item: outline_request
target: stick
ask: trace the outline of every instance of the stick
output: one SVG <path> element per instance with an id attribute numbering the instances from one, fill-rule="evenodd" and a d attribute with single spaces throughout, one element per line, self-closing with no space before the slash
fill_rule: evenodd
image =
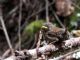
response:
<path id="1" fill-rule="evenodd" d="M 3 30 L 7 41 L 8 45 L 11 50 L 11 51 L 13 55 L 13 49 L 11 44 L 10 39 L 7 32 L 4 21 L 2 15 L 2 5 L 0 3 L 0 19 Z"/>
<path id="2" fill-rule="evenodd" d="M 21 32 L 20 34 L 21 30 L 21 25 L 22 13 L 22 0 L 20 0 L 20 4 L 19 8 L 20 6 L 19 13 L 19 18 L 18 23 L 19 25 L 18 26 L 19 30 L 18 31 L 19 43 L 19 50 L 21 50 Z"/>

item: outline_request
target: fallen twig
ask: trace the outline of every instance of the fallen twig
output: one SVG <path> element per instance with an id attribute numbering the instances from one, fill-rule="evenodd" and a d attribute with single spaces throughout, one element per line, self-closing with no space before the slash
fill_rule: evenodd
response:
<path id="1" fill-rule="evenodd" d="M 62 45 L 63 48 L 66 49 L 66 46 L 67 48 L 70 48 L 74 46 L 80 45 L 80 37 L 77 37 L 77 38 L 71 38 L 71 39 L 64 41 L 64 44 Z M 48 45 L 45 45 L 45 46 L 39 48 L 39 52 L 40 54 L 46 53 L 46 52 L 53 52 L 59 50 L 57 47 L 51 44 Z M 16 53 L 18 53 L 19 55 L 22 56 L 22 57 L 25 56 L 25 53 L 26 53 L 26 57 L 27 55 L 31 55 L 31 56 L 36 58 L 36 55 L 37 55 L 36 49 L 31 49 L 31 50 L 22 50 L 22 51 L 16 51 Z M 7 58 L 7 60 L 10 60 L 8 58 L 15 59 L 12 56 Z M 15 56 L 16 57 L 16 56 Z M 12 57 L 12 58 L 11 57 Z M 5 59 L 6 60 L 6 59 Z"/>

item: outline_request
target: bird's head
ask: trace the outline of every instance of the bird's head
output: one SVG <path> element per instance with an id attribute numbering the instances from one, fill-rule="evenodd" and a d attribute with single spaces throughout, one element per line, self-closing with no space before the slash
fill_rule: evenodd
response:
<path id="1" fill-rule="evenodd" d="M 52 29 L 54 25 L 51 23 L 44 23 L 42 27 L 40 28 L 44 31 L 47 31 L 52 30 Z"/>

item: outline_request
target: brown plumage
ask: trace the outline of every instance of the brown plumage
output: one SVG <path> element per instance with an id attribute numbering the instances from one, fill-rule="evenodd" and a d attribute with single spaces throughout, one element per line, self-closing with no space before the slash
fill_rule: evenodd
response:
<path id="1" fill-rule="evenodd" d="M 57 27 L 55 26 L 51 23 L 45 23 L 42 27 L 43 37 L 44 41 L 45 39 L 47 43 L 54 43 L 60 41 L 62 41 L 68 38 L 66 31 L 66 29 Z"/>

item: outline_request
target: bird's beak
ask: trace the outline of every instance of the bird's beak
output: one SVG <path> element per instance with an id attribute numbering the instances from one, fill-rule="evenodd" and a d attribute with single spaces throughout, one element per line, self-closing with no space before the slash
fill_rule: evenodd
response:
<path id="1" fill-rule="evenodd" d="M 48 27 L 44 26 L 40 27 L 43 29 L 48 29 Z"/>

